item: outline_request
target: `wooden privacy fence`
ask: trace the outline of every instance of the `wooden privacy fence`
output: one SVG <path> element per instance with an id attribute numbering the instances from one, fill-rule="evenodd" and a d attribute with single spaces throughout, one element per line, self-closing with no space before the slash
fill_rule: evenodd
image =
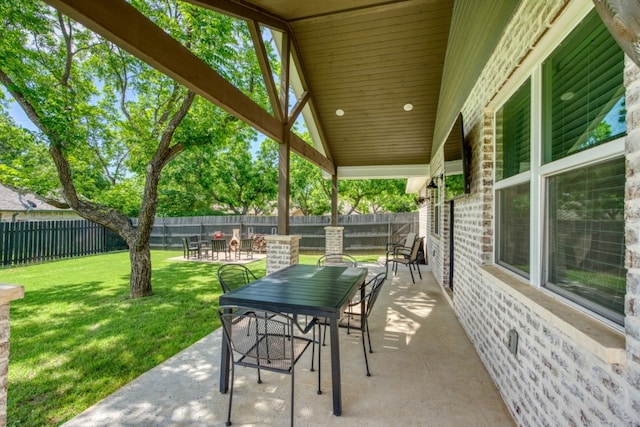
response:
<path id="1" fill-rule="evenodd" d="M 56 221 L 0 222 L 0 266 L 18 265 L 122 250 L 126 250 L 127 246 L 120 236 L 100 225 L 84 220 L 64 220 Z M 277 217 L 233 216 L 208 216 L 204 217 L 156 218 L 150 241 L 151 249 L 182 249 L 182 238 L 196 236 L 200 240 L 209 240 L 214 232 L 221 231 L 228 240 L 236 229 L 240 229 L 240 237 L 277 234 Z M 339 217 L 338 226 L 344 226 L 344 251 L 383 251 L 387 243 L 399 241 L 409 232 L 418 232 L 418 213 L 396 213 L 391 214 L 353 215 Z M 290 217 L 290 234 L 301 235 L 300 250 L 312 252 L 325 252 L 325 227 L 330 225 L 330 216 Z"/>
<path id="2" fill-rule="evenodd" d="M 102 226 L 85 220 L 63 220 L 54 221 L 0 222 L 0 266 L 34 263 L 64 258 L 95 254 L 127 249 L 127 245 L 118 235 Z"/>
<path id="3" fill-rule="evenodd" d="M 249 237 L 253 235 L 264 235 L 277 234 L 277 216 L 207 216 L 202 217 L 156 218 L 150 240 L 151 247 L 158 249 L 182 249 L 182 238 L 189 238 L 196 236 L 198 240 L 208 240 L 215 231 L 221 231 L 227 239 L 231 238 L 234 229 L 239 229 L 241 237 Z M 344 239 L 343 246 L 345 251 L 383 251 L 387 243 L 400 241 L 409 232 L 418 232 L 418 212 L 405 213 L 356 215 L 339 216 L 338 225 L 344 227 Z M 300 243 L 300 250 L 315 252 L 325 252 L 325 227 L 330 225 L 331 218 L 327 216 L 302 216 L 290 218 L 290 234 L 302 236 Z"/>

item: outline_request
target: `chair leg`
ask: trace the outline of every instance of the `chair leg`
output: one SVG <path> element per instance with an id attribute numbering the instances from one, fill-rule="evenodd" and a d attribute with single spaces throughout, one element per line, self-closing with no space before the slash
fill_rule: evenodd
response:
<path id="1" fill-rule="evenodd" d="M 310 372 L 314 372 L 315 371 L 314 367 L 315 345 L 316 347 L 316 333 L 315 326 L 313 327 L 312 336 L 312 348 L 311 365 Z M 318 333 L 318 338 L 320 335 L 320 333 Z"/>
<path id="2" fill-rule="evenodd" d="M 363 330 L 361 331 L 362 341 L 363 351 L 365 360 L 366 370 L 367 376 L 371 376 L 369 368 L 368 361 L 367 353 L 365 343 L 365 331 Z"/>
<path id="3" fill-rule="evenodd" d="M 293 366 L 291 368 L 291 398 L 290 407 L 291 405 L 290 412 L 290 423 L 291 427 L 295 426 L 294 425 L 293 418 L 294 420 L 294 399 L 295 395 L 294 388 L 294 372 L 295 370 Z"/>
<path id="4" fill-rule="evenodd" d="M 418 262 L 417 264 L 416 262 L 416 268 L 418 271 L 420 278 L 421 281 L 422 279 L 421 272 L 419 266 Z"/>
<path id="5" fill-rule="evenodd" d="M 369 353 L 373 353 L 371 344 L 371 340 L 369 332 L 368 319 L 367 317 L 365 320 L 366 329 L 367 333 L 367 337 L 369 344 Z"/>
<path id="6" fill-rule="evenodd" d="M 322 394 L 321 385 L 321 345 L 318 345 L 318 385 L 317 394 Z M 320 336 L 320 325 L 318 325 L 318 339 Z"/>
<path id="7" fill-rule="evenodd" d="M 228 416 L 226 423 L 226 426 L 231 426 L 232 424 L 230 419 L 231 417 L 231 411 L 233 394 L 234 384 L 234 376 L 235 368 L 234 370 L 234 365 L 232 362 L 231 371 L 231 380 L 229 394 Z"/>
<path id="8" fill-rule="evenodd" d="M 324 322 L 324 329 L 322 343 L 323 346 L 326 346 L 326 342 L 327 324 L 327 320 L 325 317 Z"/>

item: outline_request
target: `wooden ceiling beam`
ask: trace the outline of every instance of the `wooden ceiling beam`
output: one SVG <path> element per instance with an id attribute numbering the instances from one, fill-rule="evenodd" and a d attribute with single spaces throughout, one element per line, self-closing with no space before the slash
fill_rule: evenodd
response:
<path id="1" fill-rule="evenodd" d="M 45 0 L 45 2 L 86 27 L 99 34 L 206 99 L 278 142 L 283 143 L 283 127 L 280 120 L 276 119 L 177 41 L 124 0 L 96 1 L 74 0 Z M 329 173 L 335 173 L 336 169 L 334 163 L 291 132 L 291 149 Z M 211 0 L 201 3 L 218 3 Z"/>
<path id="2" fill-rule="evenodd" d="M 253 40 L 254 46 L 263 77 L 272 110 L 276 112 L 279 120 L 282 123 L 285 119 L 285 114 L 280 104 L 276 85 L 274 81 L 273 74 L 264 42 L 260 29 L 260 24 L 256 21 L 247 21 L 248 27 Z"/>
<path id="3" fill-rule="evenodd" d="M 285 20 L 273 15 L 269 14 L 264 11 L 246 4 L 242 4 L 231 0 L 184 0 L 197 6 L 217 11 L 221 13 L 245 20 L 259 22 L 263 25 L 282 32 L 290 32 L 289 24 Z"/>

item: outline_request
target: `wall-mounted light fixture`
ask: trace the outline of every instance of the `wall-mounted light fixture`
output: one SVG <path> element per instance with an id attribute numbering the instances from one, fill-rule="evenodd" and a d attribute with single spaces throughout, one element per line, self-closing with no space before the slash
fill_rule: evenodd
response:
<path id="1" fill-rule="evenodd" d="M 438 187 L 438 183 L 437 185 L 436 180 L 439 181 L 443 179 L 444 175 L 442 174 L 440 175 L 435 177 L 434 176 L 430 182 L 427 186 L 428 189 L 437 189 Z"/>

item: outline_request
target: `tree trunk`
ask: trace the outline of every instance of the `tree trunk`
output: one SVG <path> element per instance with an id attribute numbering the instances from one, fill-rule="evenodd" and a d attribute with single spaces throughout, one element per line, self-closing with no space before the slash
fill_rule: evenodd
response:
<path id="1" fill-rule="evenodd" d="M 151 276 L 152 268 L 151 264 L 150 249 L 148 244 L 140 246 L 138 245 L 130 245 L 130 252 L 131 273 L 130 280 L 130 297 L 133 298 L 143 297 L 152 295 Z"/>

